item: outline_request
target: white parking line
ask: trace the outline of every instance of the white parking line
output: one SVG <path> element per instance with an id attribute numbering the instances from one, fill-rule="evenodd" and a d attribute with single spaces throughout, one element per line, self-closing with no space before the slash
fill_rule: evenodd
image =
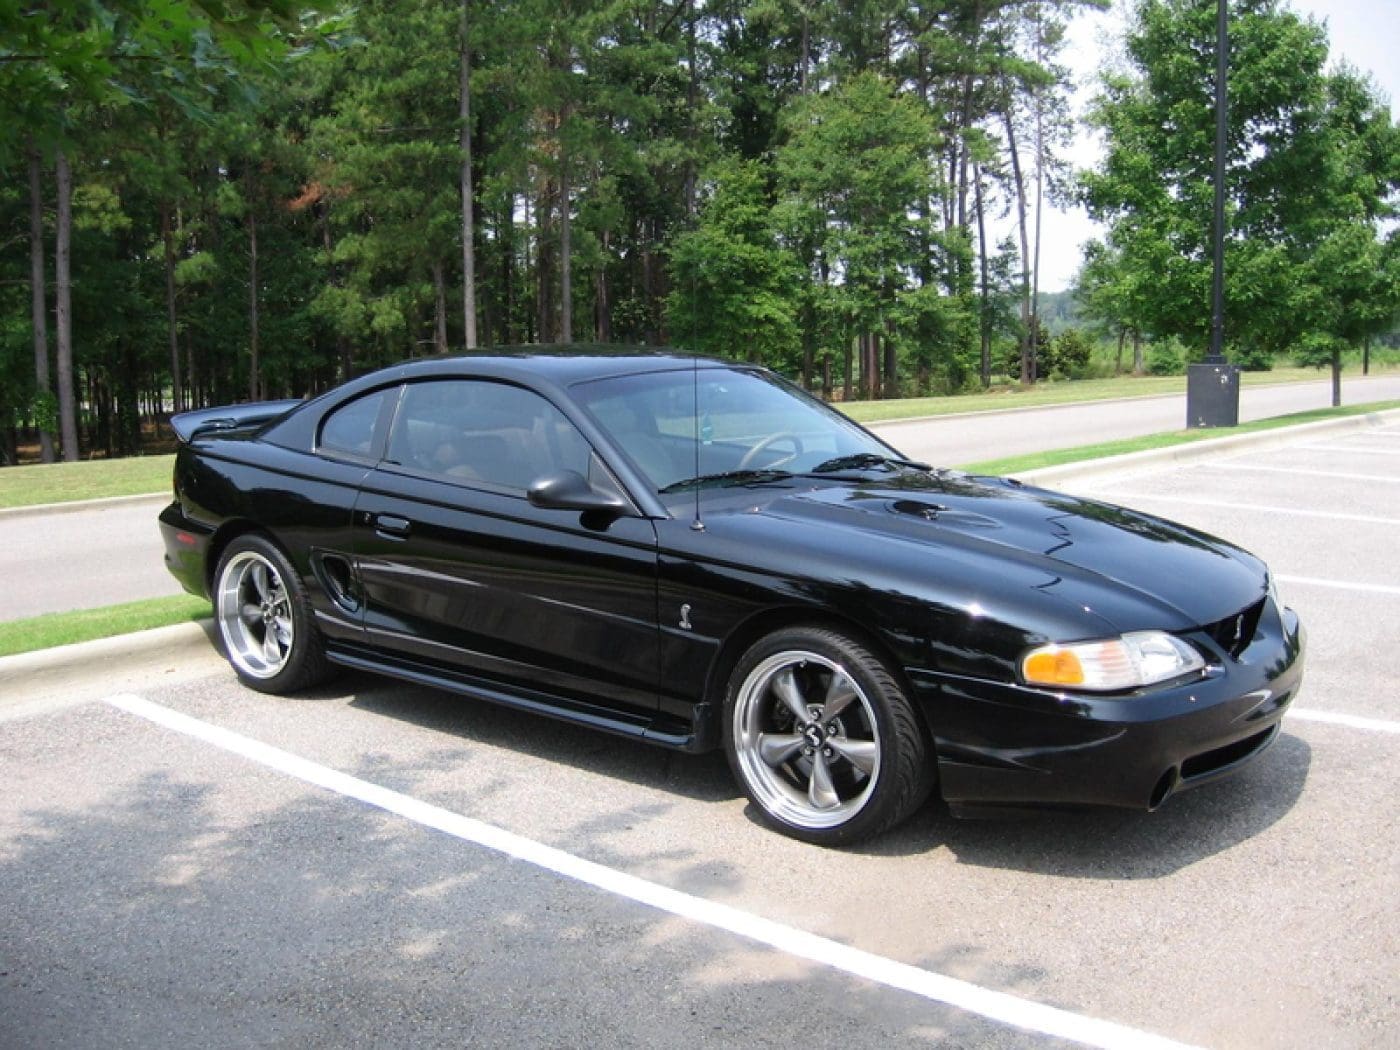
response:
<path id="1" fill-rule="evenodd" d="M 1400 595 L 1400 586 L 1341 581 L 1292 575 L 1279 574 L 1275 575 L 1279 582 L 1294 585 L 1314 586 L 1335 589 L 1392 595 Z"/>
<path id="2" fill-rule="evenodd" d="M 1375 448 L 1363 446 L 1337 445 L 1302 445 L 1296 447 L 1304 450 L 1351 454 L 1355 453 L 1385 455 L 1400 455 L 1400 449 L 1390 448 Z"/>
<path id="3" fill-rule="evenodd" d="M 1288 717 L 1317 722 L 1334 724 L 1361 730 L 1394 734 L 1400 734 L 1400 722 L 1382 720 L 1305 708 L 1291 708 L 1288 713 Z"/>
<path id="4" fill-rule="evenodd" d="M 1273 514 L 1400 526 L 1400 519 L 1375 516 L 1343 514 L 1331 512 L 1305 510 L 1293 507 L 1282 507 L 1214 500 L 1204 498 L 1173 495 L 1161 495 L 1130 493 L 1113 493 L 1111 497 L 1115 502 L 1126 503 L 1133 501 L 1151 501 L 1252 511 Z"/>
<path id="5" fill-rule="evenodd" d="M 1400 484 L 1400 477 L 1283 467 L 1239 463 L 1235 462 L 1202 463 L 1201 466 L 1217 470 L 1263 472 L 1319 477 L 1340 480 L 1355 480 L 1373 483 L 1383 483 Z"/>
<path id="6" fill-rule="evenodd" d="M 240 756 L 287 775 L 480 846 L 664 912 L 743 937 L 813 963 L 1015 1027 L 1096 1047 L 1153 1050 L 1180 1050 L 1185 1044 L 1112 1022 L 1089 1017 L 986 988 L 877 955 L 613 869 L 340 772 L 133 695 L 108 696 L 105 702 L 126 712 Z"/>

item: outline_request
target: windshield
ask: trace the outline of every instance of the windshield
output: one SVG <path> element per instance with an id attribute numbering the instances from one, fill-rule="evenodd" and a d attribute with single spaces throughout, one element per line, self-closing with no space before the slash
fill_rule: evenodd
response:
<path id="1" fill-rule="evenodd" d="M 705 368 L 639 374 L 586 382 L 573 387 L 577 399 L 658 490 L 674 491 L 690 482 L 747 481 L 757 478 L 809 472 L 835 460 L 863 454 L 883 458 L 898 454 L 819 401 L 771 375 L 753 370 Z"/>

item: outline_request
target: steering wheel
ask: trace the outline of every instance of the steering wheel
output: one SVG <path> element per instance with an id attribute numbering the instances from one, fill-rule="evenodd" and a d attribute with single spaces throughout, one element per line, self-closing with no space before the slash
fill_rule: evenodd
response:
<path id="1" fill-rule="evenodd" d="M 791 452 L 765 465 L 765 469 L 773 469 L 789 463 L 804 451 L 804 446 L 799 436 L 791 432 L 776 432 L 761 439 L 744 453 L 737 465 L 737 470 L 748 470 L 760 454 L 776 443 L 783 441 L 790 441 L 794 447 Z"/>

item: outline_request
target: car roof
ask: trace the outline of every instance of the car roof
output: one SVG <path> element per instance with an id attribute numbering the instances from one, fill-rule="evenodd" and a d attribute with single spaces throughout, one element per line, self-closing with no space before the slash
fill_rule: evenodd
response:
<path id="1" fill-rule="evenodd" d="M 754 368 L 750 365 L 688 355 L 674 349 L 594 344 L 495 346 L 473 353 L 420 358 L 379 369 L 349 381 L 297 407 L 262 429 L 261 439 L 293 449 L 309 449 L 313 443 L 315 427 L 328 410 L 378 388 L 422 379 L 472 377 L 519 383 L 539 390 L 556 389 L 561 393 L 576 383 L 619 376 L 692 369 Z"/>
<path id="2" fill-rule="evenodd" d="M 561 344 L 547 345 L 494 346 L 469 354 L 441 355 L 409 361 L 374 373 L 356 382 L 471 375 L 520 380 L 545 380 L 561 387 L 583 381 L 631 374 L 668 371 L 699 366 L 703 368 L 730 367 L 730 363 L 686 354 L 675 349 L 599 344 Z"/>

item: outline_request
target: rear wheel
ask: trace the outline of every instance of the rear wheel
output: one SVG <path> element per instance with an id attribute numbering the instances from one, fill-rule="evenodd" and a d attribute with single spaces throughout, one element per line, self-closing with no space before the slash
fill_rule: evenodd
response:
<path id="1" fill-rule="evenodd" d="M 843 633 L 827 629 L 798 627 L 781 630 L 761 639 L 741 658 L 732 675 L 725 710 L 725 747 L 733 771 L 767 823 L 786 834 L 817 844 L 842 845 L 875 835 L 911 815 L 927 798 L 934 778 L 925 734 L 894 673 L 864 645 Z"/>
<path id="2" fill-rule="evenodd" d="M 294 570 L 280 550 L 263 535 L 249 534 L 232 541 L 219 562 L 214 597 L 215 616 L 228 660 L 243 683 L 259 691 L 276 694 L 290 693 L 325 679 L 329 671 L 320 634 L 316 628 L 310 603 Z"/>

